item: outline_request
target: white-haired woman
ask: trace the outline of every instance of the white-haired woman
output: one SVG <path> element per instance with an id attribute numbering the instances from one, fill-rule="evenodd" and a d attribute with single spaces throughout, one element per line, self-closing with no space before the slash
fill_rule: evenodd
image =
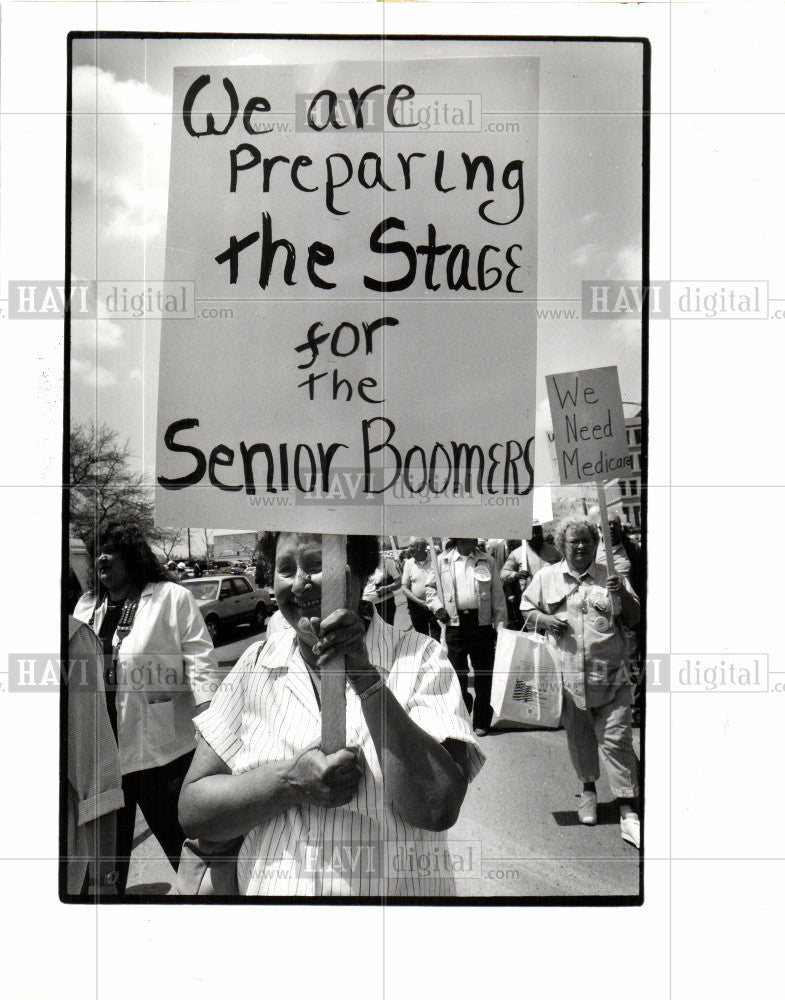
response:
<path id="1" fill-rule="evenodd" d="M 571 761 L 583 785 L 578 811 L 579 821 L 589 826 L 597 823 L 596 782 L 599 778 L 599 757 L 603 760 L 611 789 L 619 802 L 622 839 L 638 847 L 640 843 L 640 823 L 634 803 L 638 793 L 637 764 L 632 738 L 631 688 L 624 628 L 634 628 L 639 616 L 639 603 L 628 582 L 609 575 L 605 566 L 594 562 L 600 536 L 596 527 L 586 519 L 573 518 L 561 523 L 554 540 L 563 557 L 560 562 L 539 569 L 524 593 L 520 606 L 527 628 L 547 633 L 558 650 L 563 683 L 563 719 Z M 612 595 L 619 596 L 620 615 L 613 616 Z"/>

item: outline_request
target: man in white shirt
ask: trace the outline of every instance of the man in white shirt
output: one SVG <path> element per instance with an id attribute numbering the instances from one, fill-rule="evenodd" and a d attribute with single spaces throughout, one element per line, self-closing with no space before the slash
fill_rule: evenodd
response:
<path id="1" fill-rule="evenodd" d="M 436 618 L 446 626 L 447 655 L 458 676 L 467 710 L 472 713 L 475 734 L 485 736 L 490 728 L 492 713 L 490 702 L 496 631 L 507 623 L 506 604 L 500 576 L 494 559 L 480 549 L 476 538 L 460 538 L 447 541 L 445 552 L 438 557 L 436 571 L 430 575 L 426 588 L 427 601 Z M 474 700 L 468 691 L 469 660 L 474 674 Z"/>

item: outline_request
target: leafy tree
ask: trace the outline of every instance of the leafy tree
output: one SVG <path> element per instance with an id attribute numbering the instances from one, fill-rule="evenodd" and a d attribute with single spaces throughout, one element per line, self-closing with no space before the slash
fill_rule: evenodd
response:
<path id="1" fill-rule="evenodd" d="M 71 532 L 89 545 L 94 537 L 99 524 L 108 520 L 124 523 L 133 523 L 143 530 L 151 542 L 160 542 L 161 532 L 154 528 L 152 491 L 144 482 L 143 477 L 130 468 L 131 454 L 128 445 L 119 443 L 117 432 L 106 426 L 75 425 L 70 432 L 69 462 L 70 472 L 69 493 L 69 509 Z"/>
<path id="2" fill-rule="evenodd" d="M 254 564 L 254 576 L 257 587 L 272 586 L 274 577 L 274 567 L 263 553 L 260 547 L 261 533 L 258 533 L 252 560 Z"/>

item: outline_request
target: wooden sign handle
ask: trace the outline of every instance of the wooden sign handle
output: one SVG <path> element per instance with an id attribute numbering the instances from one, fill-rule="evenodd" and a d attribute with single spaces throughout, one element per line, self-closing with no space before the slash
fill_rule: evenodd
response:
<path id="1" fill-rule="evenodd" d="M 321 685 L 322 737 L 321 748 L 325 754 L 335 753 L 346 746 L 346 681 L 344 656 L 333 658 L 322 670 Z M 323 535 L 322 570 L 322 600 L 321 611 L 323 619 L 333 612 L 346 606 L 346 578 L 347 568 L 345 535 Z"/>
<path id="2" fill-rule="evenodd" d="M 606 557 L 606 564 L 608 576 L 616 575 L 611 536 L 608 515 L 604 484 L 598 483 L 597 487 L 599 507 L 603 539 Z M 621 600 L 619 594 L 611 594 L 612 613 L 615 619 L 621 614 Z"/>

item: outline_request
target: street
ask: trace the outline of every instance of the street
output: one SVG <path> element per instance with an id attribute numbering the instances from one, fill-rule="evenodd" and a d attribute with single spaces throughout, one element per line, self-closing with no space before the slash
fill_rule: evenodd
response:
<path id="1" fill-rule="evenodd" d="M 459 896 L 618 896 L 637 894 L 639 885 L 639 852 L 621 840 L 617 810 L 604 777 L 598 782 L 599 822 L 594 828 L 579 825 L 575 809 L 581 788 L 569 761 L 564 730 L 496 731 L 478 741 L 487 759 L 482 771 L 469 788 L 459 820 L 449 833 L 450 857 L 455 871 Z M 169 894 L 174 874 L 139 812 L 127 892 L 134 894 Z M 263 637 L 248 629 L 238 629 L 231 643 L 216 649 L 220 665 L 228 670 L 249 644 Z M 399 608 L 396 625 L 407 627 L 405 608 Z M 636 751 L 640 753 L 638 729 L 634 731 Z M 457 875 L 461 868 L 468 877 Z"/>
<path id="2" fill-rule="evenodd" d="M 621 840 L 617 809 L 604 777 L 597 785 L 599 804 L 598 824 L 594 827 L 581 826 L 576 816 L 577 797 L 581 789 L 569 761 L 563 729 L 492 733 L 478 741 L 487 758 L 484 768 L 470 786 L 458 823 L 450 832 L 449 840 L 459 859 L 464 855 L 466 845 L 477 841 L 481 846 L 481 877 L 457 879 L 459 896 L 633 895 L 638 892 L 638 851 Z M 638 730 L 634 730 L 635 744 L 639 753 Z"/>

